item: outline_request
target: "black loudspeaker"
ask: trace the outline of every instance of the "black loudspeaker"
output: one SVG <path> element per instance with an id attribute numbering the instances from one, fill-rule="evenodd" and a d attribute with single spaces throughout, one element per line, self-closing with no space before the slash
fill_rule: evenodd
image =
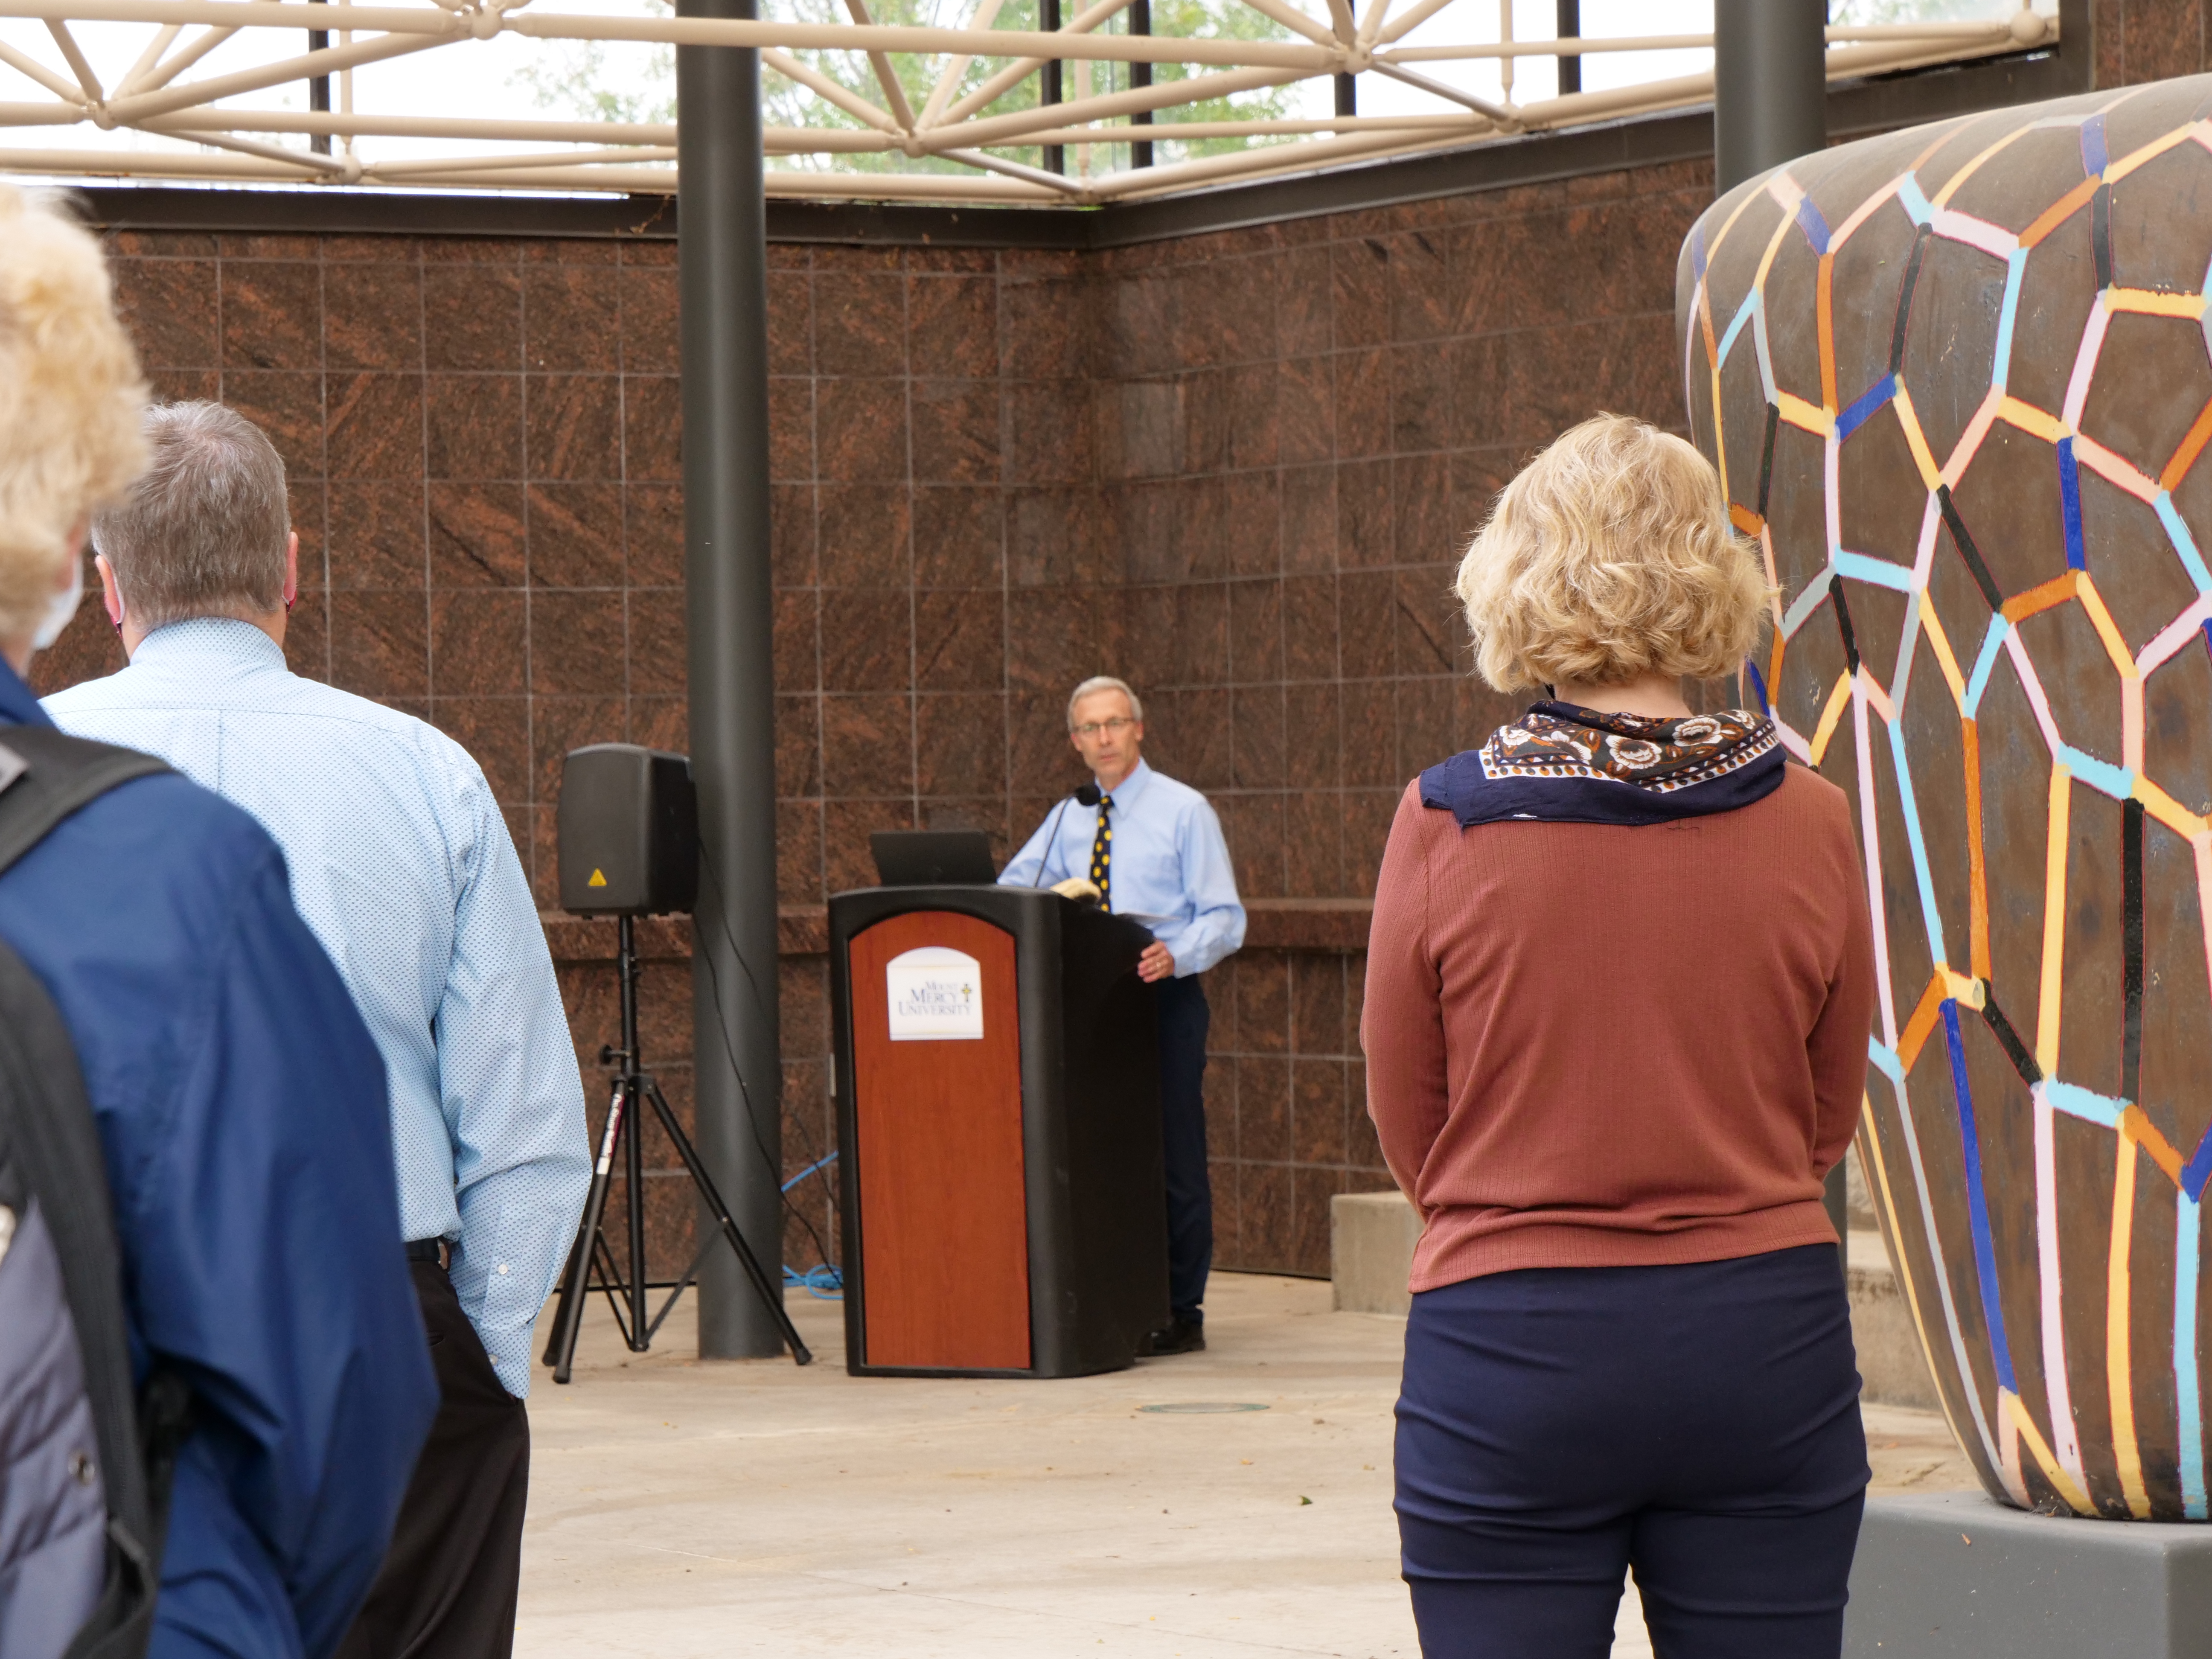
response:
<path id="1" fill-rule="evenodd" d="M 697 893 L 698 848 L 696 797 L 687 757 L 631 744 L 605 744 L 573 750 L 565 757 L 557 814 L 560 900 L 562 908 L 580 915 L 647 915 L 693 910 Z"/>

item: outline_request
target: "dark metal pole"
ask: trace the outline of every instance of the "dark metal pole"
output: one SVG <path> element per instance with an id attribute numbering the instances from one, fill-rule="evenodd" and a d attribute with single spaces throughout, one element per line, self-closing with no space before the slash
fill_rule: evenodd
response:
<path id="1" fill-rule="evenodd" d="M 641 1090 L 626 1078 L 624 1172 L 625 1182 L 629 1287 L 630 1304 L 629 1347 L 635 1352 L 645 1352 L 648 1346 L 650 1310 L 647 1286 L 642 1126 L 637 1121 Z M 624 1048 L 621 1060 L 626 1075 L 641 1066 L 637 1021 L 637 966 L 634 939 L 634 918 L 626 913 L 618 918 L 618 968 L 621 1027 Z"/>
<path id="2" fill-rule="evenodd" d="M 1338 74 L 1334 77 L 1334 113 L 1340 116 L 1352 116 L 1357 114 L 1357 76 L 1352 74 Z"/>
<path id="3" fill-rule="evenodd" d="M 1826 145 L 1825 0 L 1715 0 L 1716 93 L 1715 138 L 1717 194 L 1794 158 L 1821 149 Z"/>
<path id="4" fill-rule="evenodd" d="M 1063 100 L 1062 64 L 1059 59 L 1048 60 L 1041 71 L 1041 103 L 1046 106 L 1058 105 Z M 1057 31 L 1062 27 L 1059 0 L 1040 0 L 1040 30 L 1048 32 Z M 1042 166 L 1050 172 L 1061 174 L 1066 172 L 1064 147 L 1048 144 L 1042 149 Z"/>
<path id="5" fill-rule="evenodd" d="M 1562 40 L 1579 40 L 1581 33 L 1580 0 L 1556 0 L 1556 35 Z M 1558 90 L 1560 95 L 1580 93 L 1582 89 L 1582 60 L 1578 56 L 1558 58 Z"/>
<path id="6" fill-rule="evenodd" d="M 680 186 L 678 202 L 690 737 L 703 857 L 695 925 L 693 1054 L 697 1150 L 748 1243 L 772 1273 L 782 1260 L 779 1032 L 764 204 L 758 53 L 751 49 L 681 46 L 677 48 Z M 731 1251 L 709 1252 L 699 1283 L 700 1352 L 716 1358 L 764 1357 L 780 1352 L 781 1335 Z M 754 21 L 756 0 L 678 0 L 681 17 Z"/>
<path id="7" fill-rule="evenodd" d="M 327 74 L 310 77 L 308 85 L 311 112 L 327 113 L 331 111 L 331 78 Z M 329 155 L 332 149 L 331 137 L 325 133 L 310 136 L 310 149 L 314 153 Z M 325 49 L 329 44 L 328 31 L 311 29 L 307 32 L 310 52 Z M 309 0 L 309 3 L 327 3 L 327 0 Z"/>
<path id="8" fill-rule="evenodd" d="M 1152 33 L 1150 0 L 1132 0 L 1129 9 L 1128 32 L 1133 35 L 1149 36 Z M 1153 83 L 1153 65 L 1148 62 L 1133 62 L 1129 65 L 1131 89 L 1149 88 Z M 1148 167 L 1154 164 L 1153 143 L 1147 140 L 1132 143 L 1132 167 Z M 1154 123 L 1154 111 L 1144 110 L 1132 116 L 1132 124 L 1151 127 Z"/>
<path id="9" fill-rule="evenodd" d="M 1826 148 L 1826 0 L 1715 0 L 1716 80 L 1715 137 L 1717 194 L 1801 156 Z M 1828 1175 L 1824 1194 L 1825 1208 L 1848 1249 L 1847 1155 Z"/>

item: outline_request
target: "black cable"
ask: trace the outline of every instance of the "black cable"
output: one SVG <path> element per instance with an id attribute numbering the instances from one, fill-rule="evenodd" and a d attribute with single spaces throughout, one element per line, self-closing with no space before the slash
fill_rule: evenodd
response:
<path id="1" fill-rule="evenodd" d="M 703 951 L 709 974 L 718 1030 L 740 1092 L 751 1138 L 764 1165 L 776 1183 L 784 1210 L 799 1220 L 815 1248 L 819 1261 L 826 1265 L 833 1260 L 817 1228 L 787 1192 L 781 1191 L 784 1175 L 764 1141 L 743 1069 L 735 1053 L 733 1039 L 727 1024 L 719 975 L 711 949 Z M 718 900 L 708 907 L 720 926 L 732 953 L 753 988 L 757 1003 L 764 1016 L 766 1012 L 757 983 L 736 941 L 720 900 L 726 893 L 702 836 L 696 841 L 701 860 L 712 881 Z M 807 1152 L 812 1153 L 811 1138 L 807 1138 Z"/>
<path id="2" fill-rule="evenodd" d="M 717 904 L 713 912 L 721 926 L 724 936 L 753 991 L 757 1008 L 765 1019 L 768 1011 L 757 981 L 736 941 L 723 909 Z M 697 842 L 701 862 L 707 867 L 718 893 L 723 890 L 718 874 L 714 868 L 702 838 Z M 814 1143 L 795 1118 L 793 1124 L 800 1128 L 802 1139 L 805 1143 L 805 1149 L 810 1162 L 822 1162 Z M 718 1022 L 722 1019 L 718 973 L 709 956 L 709 971 L 714 985 Z M 722 1032 L 726 1052 L 732 1051 L 732 1042 L 726 1024 Z M 738 1069 L 734 1052 L 730 1052 L 733 1071 Z M 768 1156 L 764 1143 L 761 1147 L 763 1156 Z M 740 1088 L 744 1088 L 740 1073 Z M 782 1179 L 779 1171 L 779 1182 Z"/>
<path id="3" fill-rule="evenodd" d="M 765 1000 L 758 982 L 743 953 L 738 945 L 724 910 L 717 904 L 714 912 L 733 956 L 745 976 L 753 995 L 757 1009 L 765 1020 L 768 1013 Z M 702 838 L 696 837 L 701 861 L 707 869 L 718 893 L 724 890 Z M 803 1125 L 795 1118 L 792 1121 L 799 1129 L 810 1162 L 822 1163 L 810 1136 L 805 1132 Z M 723 1020 L 718 973 L 709 956 L 709 970 L 715 991 L 718 1023 Z M 725 1024 L 722 1034 L 726 1052 L 732 1049 L 731 1038 Z M 774 1162 L 763 1143 L 759 1146 L 764 1158 L 773 1166 Z M 733 1071 L 738 1071 L 734 1053 L 730 1052 Z M 738 1073 L 741 1091 L 744 1089 L 742 1073 Z M 818 1235 L 814 1235 L 818 1248 L 820 1243 Z M 756 1139 L 758 1140 L 758 1130 L 756 1123 Z M 780 1184 L 781 1180 L 781 1172 L 777 1171 Z M 835 1197 L 832 1188 L 832 1203 L 834 1207 Z M 746 1098 L 750 1109 L 750 1097 L 748 1093 Z"/>
<path id="4" fill-rule="evenodd" d="M 832 1258 L 809 1217 L 793 1201 L 789 1192 L 782 1190 L 782 1175 L 773 1155 L 766 1146 L 743 1073 L 735 1055 L 733 1043 L 721 1008 L 719 975 L 710 951 L 704 953 L 716 1006 L 718 1029 L 738 1085 L 753 1144 L 779 1189 L 779 1197 L 784 1211 L 798 1220 L 811 1241 L 820 1261 L 827 1264 Z"/>

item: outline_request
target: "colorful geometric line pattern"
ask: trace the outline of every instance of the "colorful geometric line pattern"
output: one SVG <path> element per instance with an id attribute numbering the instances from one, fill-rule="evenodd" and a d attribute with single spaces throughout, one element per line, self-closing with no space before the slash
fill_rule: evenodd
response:
<path id="1" fill-rule="evenodd" d="M 1772 644 L 1742 677 L 1792 752 L 1855 793 L 1881 983 L 1859 1151 L 1953 1428 L 1994 1493 L 2018 1505 L 2137 1519 L 2208 1518 L 2199 1344 L 2201 1206 L 2212 1165 L 2212 1079 L 2201 1063 L 2212 1014 L 2212 827 L 2203 767 L 2166 758 L 2212 747 L 2212 730 L 2160 702 L 2147 758 L 2145 687 L 2194 647 L 2212 653 L 2212 574 L 2177 498 L 2212 436 L 2212 394 L 2175 441 L 2144 453 L 2149 422 L 2125 412 L 2163 385 L 2212 390 L 2205 313 L 2212 272 L 2131 287 L 2115 259 L 2117 213 L 2130 250 L 2172 235 L 2147 216 L 2187 213 L 2190 190 L 2212 180 L 2212 87 L 2202 79 L 2025 109 L 1838 148 L 1739 190 L 1710 210 L 1686 246 L 1680 289 L 1686 393 L 1698 443 L 1719 466 L 1738 528 L 1758 539 L 1775 592 Z M 2172 319 L 2131 341 L 2124 362 L 2106 349 L 2118 319 Z M 1989 748 L 1993 717 L 2020 734 Z M 1898 525 L 1886 548 L 1860 526 Z"/>

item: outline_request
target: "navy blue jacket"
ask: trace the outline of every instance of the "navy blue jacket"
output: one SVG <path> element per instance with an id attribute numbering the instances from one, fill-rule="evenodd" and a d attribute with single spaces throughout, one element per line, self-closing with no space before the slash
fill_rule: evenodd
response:
<path id="1" fill-rule="evenodd" d="M 326 955 L 293 908 L 283 855 L 251 816 L 176 775 L 127 783 L 73 815 L 0 878 L 0 932 L 49 990 L 73 1036 L 102 1139 L 121 1245 L 134 1357 L 175 1365 L 193 1385 L 198 1420 L 177 1469 L 151 1659 L 319 1659 L 336 1648 L 374 1577 L 438 1395 L 401 1241 L 381 1058 Z M 50 724 L 21 680 L 0 662 L 0 724 Z"/>

